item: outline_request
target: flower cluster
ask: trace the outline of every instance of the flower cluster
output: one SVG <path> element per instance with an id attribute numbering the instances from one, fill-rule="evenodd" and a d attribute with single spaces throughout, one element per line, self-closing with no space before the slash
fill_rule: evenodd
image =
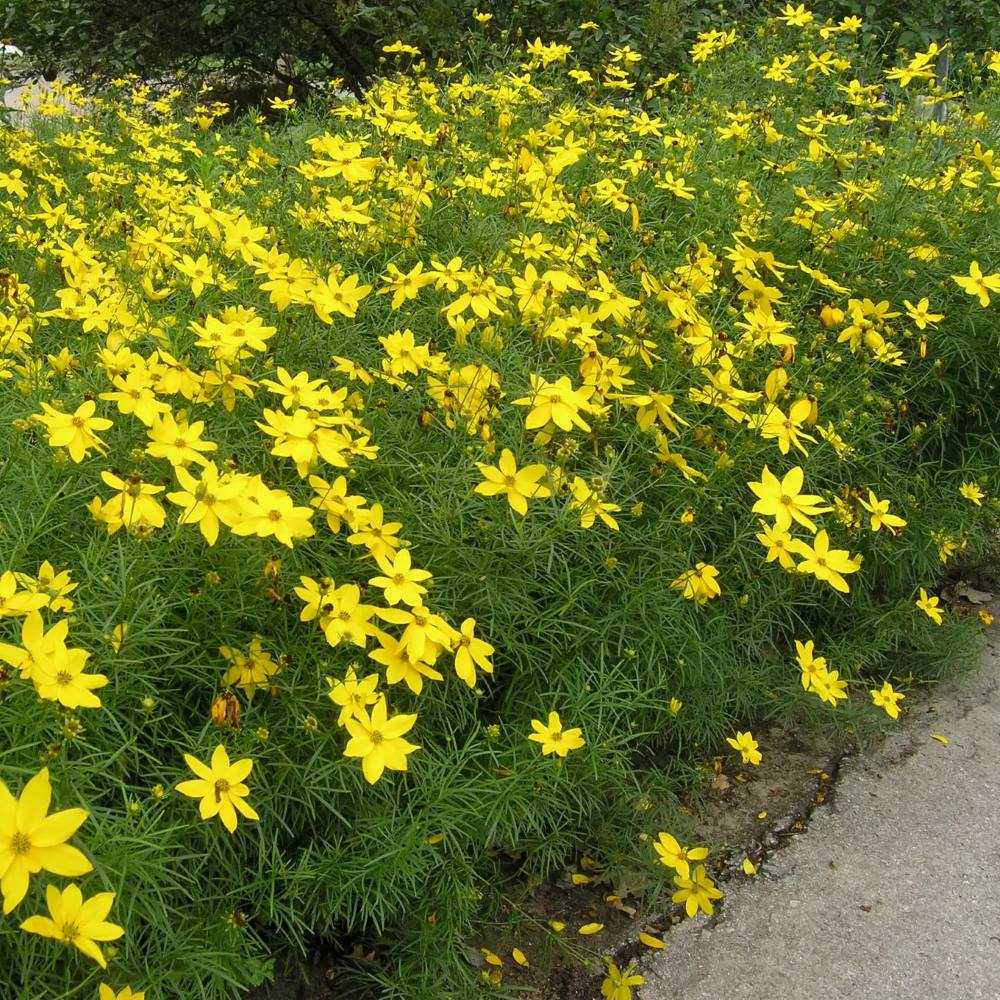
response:
<path id="1" fill-rule="evenodd" d="M 359 99 L 273 97 L 264 114 L 237 115 L 210 94 L 119 79 L 95 97 L 68 83 L 40 117 L 0 131 L 0 423 L 0 722 L 7 744 L 0 795 L 0 885 L 5 909 L 35 912 L 0 938 L 0 955 L 32 996 L 94 994 L 72 962 L 55 963 L 49 936 L 160 995 L 223 997 L 264 977 L 274 950 L 334 938 L 385 964 L 372 975 L 398 991 L 438 996 L 444 965 L 460 981 L 466 968 L 452 943 L 468 929 L 483 889 L 512 868 L 546 874 L 586 835 L 647 867 L 650 830 L 669 825 L 671 768 L 643 763 L 668 744 L 686 775 L 727 743 L 749 769 L 765 758 L 754 732 L 763 716 L 857 705 L 852 727 L 898 717 L 907 689 L 991 620 L 952 603 L 940 576 L 995 539 L 1000 451 L 998 337 L 1000 55 L 955 66 L 963 92 L 942 93 L 933 45 L 887 69 L 865 55 L 859 18 L 821 22 L 802 4 L 787 4 L 762 32 L 721 25 L 696 37 L 686 66 L 662 77 L 586 22 L 577 42 L 533 40 L 491 74 L 425 59 L 404 40 L 384 46 L 388 72 Z M 705 870 L 707 851 L 660 834 L 655 846 L 687 914 L 710 913 L 721 894 Z M 610 962 L 603 995 L 624 1000 L 641 977 Z M 472 46 L 489 46 L 498 25 L 478 10 L 468 18 Z M 577 930 L 582 948 L 605 927 L 597 913 Z M 912 109 L 946 101 L 948 117 L 916 117 Z M 70 843 L 86 819 L 88 854 Z"/>

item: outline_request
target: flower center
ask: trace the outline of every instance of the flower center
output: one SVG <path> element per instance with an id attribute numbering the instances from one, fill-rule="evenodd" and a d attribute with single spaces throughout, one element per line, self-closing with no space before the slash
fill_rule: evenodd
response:
<path id="1" fill-rule="evenodd" d="M 30 850 L 32 845 L 29 836 L 19 831 L 13 835 L 11 842 L 11 849 L 16 854 L 23 854 Z"/>

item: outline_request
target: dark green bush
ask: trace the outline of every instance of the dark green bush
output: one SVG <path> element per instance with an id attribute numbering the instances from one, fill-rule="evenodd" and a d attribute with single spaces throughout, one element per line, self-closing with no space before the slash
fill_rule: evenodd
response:
<path id="1" fill-rule="evenodd" d="M 961 51 L 977 51 L 1000 47 L 1000 8 L 994 0 L 953 0 L 949 3 L 942 3 L 937 0 L 827 0 L 816 5 L 816 16 L 842 17 L 848 15 L 861 16 L 866 23 L 866 29 L 889 47 L 900 45 L 907 48 L 924 48 L 931 42 L 943 43 L 950 40 L 954 49 Z"/>
<path id="2" fill-rule="evenodd" d="M 97 75 L 105 79 L 133 72 L 148 78 L 177 70 L 215 70 L 231 78 L 302 86 L 305 80 L 342 76 L 356 92 L 379 66 L 382 42 L 403 38 L 432 60 L 453 58 L 457 41 L 472 31 L 485 36 L 494 55 L 505 53 L 522 38 L 544 37 L 598 50 L 608 39 L 632 45 L 659 64 L 676 64 L 693 35 L 718 23 L 724 9 L 689 0 L 616 3 L 611 0 L 505 0 L 481 6 L 494 15 L 485 31 L 473 18 L 474 4 L 468 0 L 429 0 L 420 3 L 364 2 L 357 0 L 176 0 L 166 3 L 134 3 L 129 0 L 5 0 L 0 30 L 25 50 L 36 69 L 65 69 L 78 76 Z M 743 0 L 725 9 L 728 17 L 764 6 L 756 0 Z M 598 32 L 580 31 L 579 25 L 590 20 L 600 25 Z"/>

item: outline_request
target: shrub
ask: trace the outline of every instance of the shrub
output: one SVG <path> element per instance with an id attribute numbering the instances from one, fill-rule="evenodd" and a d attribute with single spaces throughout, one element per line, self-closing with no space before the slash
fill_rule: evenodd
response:
<path id="1" fill-rule="evenodd" d="M 728 738 L 753 763 L 751 727 L 773 718 L 791 725 L 870 726 L 897 694 L 942 672 L 981 625 L 941 605 L 933 591 L 958 560 L 987 555 L 996 527 L 998 295 L 994 75 L 970 63 L 968 95 L 942 123 L 911 113 L 908 92 L 934 93 L 924 54 L 884 79 L 861 60 L 849 25 L 820 26 L 792 13 L 747 37 L 713 31 L 700 37 L 682 77 L 650 78 L 627 46 L 586 67 L 567 45 L 532 42 L 507 70 L 477 75 L 452 66 L 422 67 L 404 46 L 363 101 L 276 102 L 273 129 L 253 117 L 219 128 L 222 106 L 124 81 L 94 100 L 64 87 L 71 108 L 44 102 L 31 130 L 0 131 L 6 231 L 0 393 L 5 458 L 0 473 L 3 781 L 40 807 L 48 768 L 53 810 L 84 809 L 58 821 L 79 852 L 31 855 L 47 871 L 1 885 L 12 912 L 0 925 L 0 961 L 19 996 L 93 997 L 99 977 L 166 996 L 221 998 L 270 975 L 274 954 L 324 941 L 378 955 L 361 968 L 393 997 L 463 997 L 475 988 L 460 942 L 483 914 L 501 916 L 508 873 L 536 881 L 563 869 L 579 849 L 610 872 L 642 869 L 653 899 L 671 890 L 649 842 L 681 822 L 674 801 Z M 72 912 L 72 885 L 110 905 L 112 945 L 44 939 L 45 897 Z M 3 796 L 0 832 L 21 821 Z"/>
<path id="2" fill-rule="evenodd" d="M 838 18 L 851 15 L 863 17 L 867 29 L 890 49 L 897 44 L 911 49 L 926 47 L 933 42 L 941 44 L 949 40 L 956 51 L 981 52 L 986 49 L 1000 47 L 1000 27 L 996 5 L 988 0 L 961 0 L 945 5 L 926 0 L 892 0 L 875 3 L 868 0 L 832 0 L 816 5 L 817 14 Z"/>
<path id="3" fill-rule="evenodd" d="M 362 3 L 357 0 L 294 0 L 278 4 L 265 0 L 177 0 L 169 4 L 137 4 L 116 0 L 7 0 L 2 30 L 26 50 L 33 64 L 53 74 L 59 68 L 83 79 L 96 74 L 102 81 L 133 72 L 150 79 L 178 72 L 208 72 L 239 86 L 241 95 L 260 98 L 260 88 L 290 85 L 301 94 L 310 83 L 338 75 L 359 94 L 363 85 L 380 66 L 381 45 L 402 38 L 419 47 L 431 61 L 452 58 L 457 41 L 479 27 L 472 17 L 473 5 L 464 0 L 433 0 L 423 3 Z M 721 10 L 690 0 L 654 0 L 650 3 L 614 3 L 609 0 L 503 0 L 490 5 L 492 48 L 481 48 L 480 55 L 501 64 L 521 38 L 539 37 L 572 43 L 585 55 L 608 42 L 631 43 L 659 65 L 676 64 L 695 32 L 718 24 Z M 729 7 L 730 15 L 762 6 L 754 0 Z M 598 24 L 596 32 L 578 28 L 585 21 Z"/>

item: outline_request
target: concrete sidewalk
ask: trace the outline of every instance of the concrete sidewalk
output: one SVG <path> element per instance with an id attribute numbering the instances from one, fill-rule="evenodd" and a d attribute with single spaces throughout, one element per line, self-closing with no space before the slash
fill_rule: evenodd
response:
<path id="1" fill-rule="evenodd" d="M 725 903 L 715 924 L 689 920 L 667 934 L 667 949 L 644 959 L 641 1000 L 849 1000 L 867 998 L 902 1000 L 999 1000 L 1000 991 L 1000 658 L 994 633 L 980 670 L 955 685 L 942 685 L 929 707 L 919 708 L 873 754 L 845 761 L 830 805 L 816 809 L 808 830 L 783 850 L 771 855 L 757 877 L 727 884 Z M 932 733 L 948 737 L 947 747 L 931 738 Z"/>

